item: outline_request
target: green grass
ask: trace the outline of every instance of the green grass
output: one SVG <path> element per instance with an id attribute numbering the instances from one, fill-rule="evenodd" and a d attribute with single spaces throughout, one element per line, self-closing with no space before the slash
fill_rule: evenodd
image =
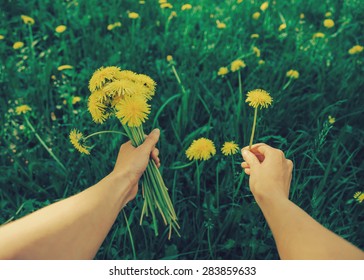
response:
<path id="1" fill-rule="evenodd" d="M 73 127 L 87 134 L 100 130 L 122 130 L 116 119 L 101 126 L 94 124 L 87 110 L 88 81 L 94 70 L 102 66 L 114 65 L 148 75 L 157 81 L 157 94 L 152 103 L 152 113 L 145 127 L 146 132 L 157 126 L 162 132 L 159 144 L 162 163 L 161 171 L 178 215 L 182 238 L 175 236 L 168 240 L 168 229 L 160 225 L 160 235 L 155 237 L 149 219 L 144 219 L 142 227 L 138 224 L 143 202 L 140 196 L 125 208 L 126 217 L 121 213 L 97 255 L 97 259 L 132 259 L 135 252 L 137 259 L 278 259 L 272 235 L 249 189 L 247 177 L 240 171 L 241 155 L 234 156 L 235 174 L 232 167 L 232 158 L 221 155 L 220 148 L 224 142 L 234 140 L 241 147 L 248 145 L 254 111 L 244 103 L 239 115 L 239 82 L 237 72 L 228 74 L 223 78 L 216 75 L 219 67 L 228 66 L 235 59 L 242 58 L 248 66 L 241 71 L 243 93 L 256 88 L 262 88 L 270 92 L 274 100 L 272 108 L 259 112 L 255 142 L 265 142 L 284 151 L 295 164 L 291 189 L 291 199 L 321 223 L 359 247 L 364 248 L 364 206 L 354 201 L 353 194 L 364 189 L 364 134 L 362 117 L 364 110 L 363 53 L 349 56 L 348 51 L 353 45 L 364 44 L 363 28 L 364 4 L 360 0 L 342 1 L 276 1 L 255 22 L 251 17 L 263 1 L 244 1 L 240 5 L 233 1 L 190 1 L 194 9 L 182 12 L 180 1 L 170 1 L 179 16 L 168 21 L 171 10 L 161 10 L 156 0 L 140 5 L 138 1 L 77 1 L 28 0 L 30 1 L 1 1 L 0 50 L 0 123 L 2 128 L 0 132 L 0 224 L 23 216 L 35 210 L 85 189 L 111 172 L 120 144 L 127 140 L 124 136 L 99 135 L 93 139 L 94 146 L 91 156 L 79 155 L 69 143 L 68 134 Z M 218 151 L 217 156 L 199 165 L 201 196 L 196 195 L 196 165 L 178 169 L 174 168 L 189 163 L 184 152 L 195 138 L 206 137 L 214 141 Z M 14 107 L 27 103 L 32 109 L 29 119 L 38 134 L 65 167 L 65 172 L 41 144 L 22 116 L 15 116 Z M 321 24 L 329 10 L 335 23 L 334 29 L 327 29 Z M 35 18 L 35 24 L 29 29 L 20 19 L 21 13 Z M 300 78 L 289 82 L 285 75 L 289 69 L 299 70 Z M 181 85 L 166 60 L 167 55 L 173 56 Z M 128 10 L 140 13 L 140 19 L 132 20 L 127 17 Z M 61 64 L 73 64 L 74 70 L 56 71 Z M 107 31 L 107 25 L 120 20 L 122 27 Z M 56 34 L 54 28 L 63 23 L 68 29 L 62 34 Z M 25 42 L 23 49 L 15 50 L 11 47 L 16 40 Z M 312 40 L 312 35 L 317 32 L 325 32 L 326 38 Z M 226 23 L 227 29 L 216 29 L 216 19 Z M 80 96 L 83 101 L 72 105 L 72 96 Z M 261 58 L 256 57 L 253 51 L 254 45 L 261 50 Z M 337 119 L 332 127 L 328 123 L 329 114 Z M 278 28 L 284 20 L 288 26 L 279 33 Z M 130 240 L 126 218 L 129 222 L 134 244 Z M 261 35 L 256 40 L 249 37 L 254 33 Z M 259 66 L 258 59 L 263 59 L 265 64 Z M 306 17 L 300 21 L 300 13 Z"/>

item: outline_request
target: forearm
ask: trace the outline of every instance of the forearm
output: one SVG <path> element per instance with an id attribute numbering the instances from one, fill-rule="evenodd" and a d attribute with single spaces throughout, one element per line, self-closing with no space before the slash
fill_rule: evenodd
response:
<path id="1" fill-rule="evenodd" d="M 270 198 L 259 203 L 265 217 L 273 233 L 275 239 L 279 254 L 282 259 L 364 259 L 364 253 L 359 249 L 345 240 L 322 226 L 300 208 L 292 202 L 285 198 L 279 199 Z"/>
<path id="2" fill-rule="evenodd" d="M 110 229 L 122 207 L 125 205 L 126 201 L 128 186 L 119 178 L 108 176 L 95 185 L 84 191 L 78 194 L 37 211 L 17 221 L 11 223 L 0 228 L 0 259 L 90 259 L 94 257 L 96 253 Z"/>

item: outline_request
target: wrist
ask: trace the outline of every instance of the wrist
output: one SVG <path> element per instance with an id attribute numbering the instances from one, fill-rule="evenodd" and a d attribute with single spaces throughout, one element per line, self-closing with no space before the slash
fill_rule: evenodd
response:
<path id="1" fill-rule="evenodd" d="M 130 198 L 130 193 L 133 187 L 133 186 L 127 174 L 123 172 L 112 172 L 101 181 L 105 183 L 112 193 L 114 197 L 116 197 L 121 204 L 121 208 L 125 206 L 132 198 L 131 196 Z"/>
<path id="2" fill-rule="evenodd" d="M 258 205 L 261 209 L 266 208 L 270 209 L 269 208 L 273 207 L 277 204 L 281 203 L 285 201 L 289 201 L 288 197 L 285 194 L 281 193 L 273 192 L 269 192 L 271 193 L 265 193 L 261 194 L 253 193 L 255 199 Z"/>

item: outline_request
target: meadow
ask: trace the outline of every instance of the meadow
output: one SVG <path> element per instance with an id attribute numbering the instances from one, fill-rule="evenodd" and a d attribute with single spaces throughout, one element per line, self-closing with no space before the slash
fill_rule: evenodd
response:
<path id="1" fill-rule="evenodd" d="M 154 235 L 150 219 L 145 218 L 141 227 L 139 221 L 143 201 L 140 194 L 125 209 L 125 216 L 121 213 L 97 255 L 97 259 L 279 259 L 271 232 L 249 189 L 248 178 L 241 169 L 242 155 L 225 156 L 220 152 L 224 141 L 235 141 L 241 148 L 249 144 L 254 110 L 244 102 L 248 91 L 258 88 L 267 90 L 273 98 L 272 106 L 259 112 L 255 142 L 264 142 L 282 150 L 294 163 L 290 198 L 322 224 L 364 250 L 364 215 L 362 197 L 353 195 L 364 190 L 364 136 L 363 119 L 364 107 L 363 88 L 364 52 L 352 47 L 364 45 L 364 2 L 359 0 L 337 1 L 292 0 L 288 1 L 271 1 L 262 6 L 264 1 L 244 0 L 214 1 L 210 0 L 170 1 L 161 4 L 157 1 L 98 1 L 2 0 L 0 6 L 0 112 L 0 224 L 17 219 L 49 204 L 77 193 L 96 183 L 112 170 L 120 145 L 128 139 L 122 135 L 99 135 L 91 140 L 92 148 L 90 155 L 79 154 L 69 141 L 69 133 L 74 127 L 87 135 L 102 130 L 122 130 L 118 119 L 111 119 L 101 125 L 93 123 L 87 108 L 88 83 L 94 71 L 100 67 L 113 65 L 151 76 L 157 83 L 156 94 L 152 101 L 152 112 L 144 126 L 146 133 L 157 127 L 161 129 L 161 138 L 158 144 L 162 165 L 160 169 L 172 200 L 179 220 L 181 238 L 174 234 L 168 241 L 168 229 L 160 223 L 158 236 Z M 217 152 L 211 159 L 199 162 L 200 177 L 194 163 L 187 159 L 186 150 L 194 140 L 202 137 L 210 138 L 215 144 Z M 242 59 L 246 66 L 236 71 L 231 71 L 231 62 Z M 16 107 L 27 104 L 31 109 L 27 114 L 17 114 Z M 24 19 L 20 15 L 28 15 L 34 22 Z M 200 196 L 196 191 L 197 181 L 201 188 Z"/>

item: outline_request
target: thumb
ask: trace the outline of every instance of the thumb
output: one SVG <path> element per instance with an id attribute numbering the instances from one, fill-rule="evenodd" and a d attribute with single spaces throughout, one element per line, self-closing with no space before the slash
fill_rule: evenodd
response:
<path id="1" fill-rule="evenodd" d="M 155 146 L 159 139 L 160 134 L 160 130 L 158 129 L 154 129 L 146 138 L 144 142 L 141 146 L 138 146 L 147 152 L 151 152 Z"/>
<path id="2" fill-rule="evenodd" d="M 258 159 L 253 153 L 246 149 L 243 149 L 242 151 L 242 155 L 244 159 L 249 165 L 251 167 L 257 166 L 261 164 L 260 163 Z"/>

